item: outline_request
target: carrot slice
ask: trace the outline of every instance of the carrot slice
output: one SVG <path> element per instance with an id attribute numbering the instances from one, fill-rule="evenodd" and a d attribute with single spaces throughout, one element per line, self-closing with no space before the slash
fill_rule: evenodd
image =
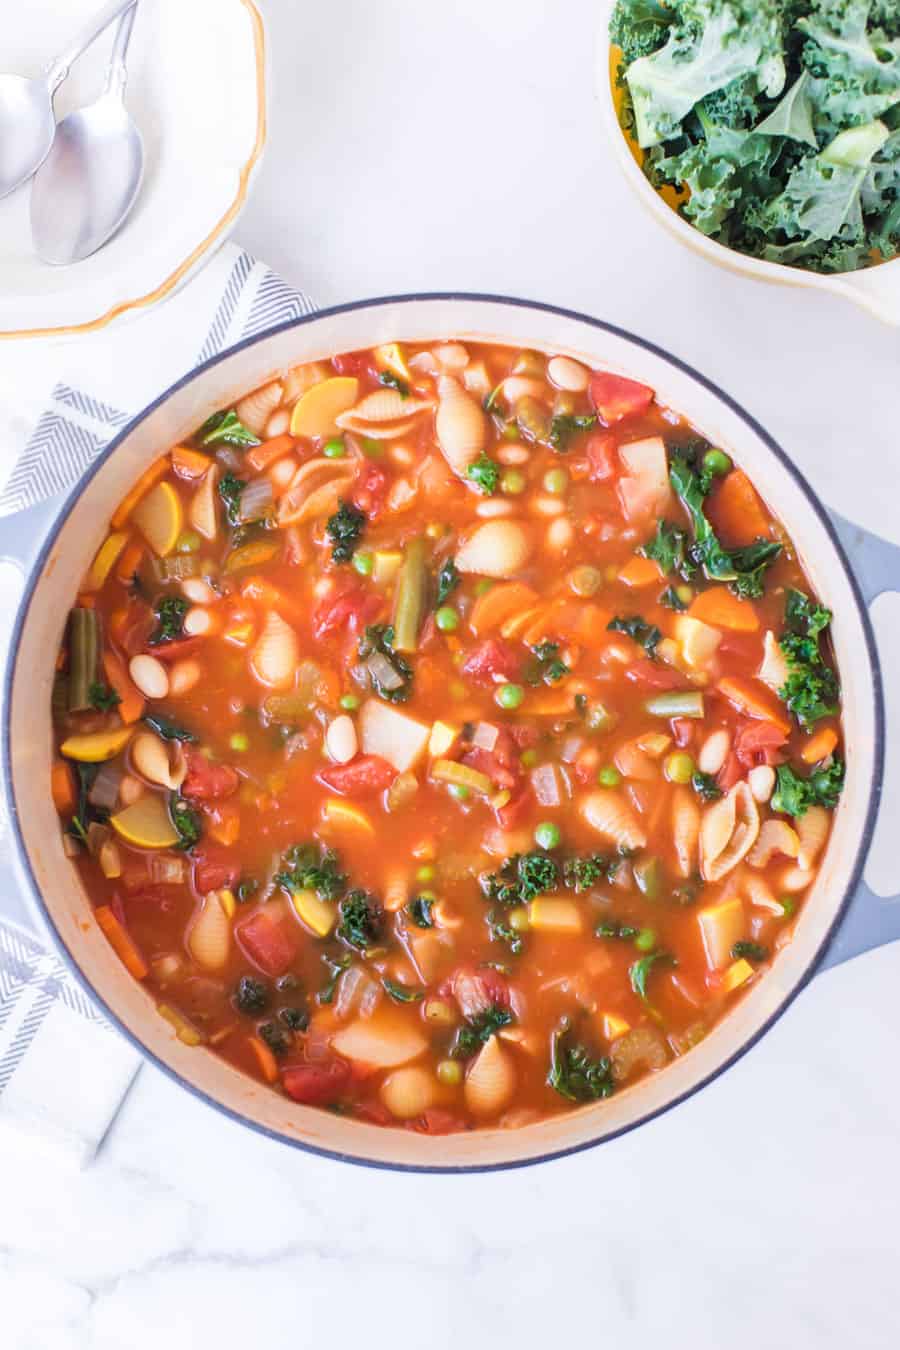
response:
<path id="1" fill-rule="evenodd" d="M 752 718 L 771 722 L 788 736 L 792 726 L 766 688 L 757 681 L 738 677 L 725 677 L 718 682 L 718 689 L 739 711 Z"/>
<path id="2" fill-rule="evenodd" d="M 173 470 L 180 477 L 190 480 L 198 480 L 205 475 L 213 461 L 209 456 L 187 446 L 178 445 L 171 452 Z"/>
<path id="3" fill-rule="evenodd" d="M 476 600 L 469 617 L 469 624 L 473 632 L 477 635 L 499 627 L 518 612 L 526 610 L 534 606 L 538 598 L 536 593 L 524 583 L 516 582 L 509 582 L 491 588 Z"/>
<path id="4" fill-rule="evenodd" d="M 286 433 L 262 442 L 251 449 L 244 455 L 244 462 L 257 472 L 261 472 L 277 459 L 290 452 L 296 445 L 296 438 Z"/>
<path id="5" fill-rule="evenodd" d="M 618 580 L 624 584 L 636 588 L 643 587 L 659 581 L 662 576 L 658 565 L 654 560 L 635 555 L 619 570 Z"/>
<path id="6" fill-rule="evenodd" d="M 735 596 L 724 586 L 712 586 L 698 594 L 688 609 L 689 616 L 717 628 L 723 628 L 738 632 L 757 632 L 761 623 L 755 607 L 751 602 Z"/>
<path id="7" fill-rule="evenodd" d="M 755 489 L 746 475 L 740 470 L 731 470 L 710 495 L 707 513 L 714 528 L 729 547 L 742 547 L 753 543 L 759 537 L 770 537 L 770 521 Z"/>
<path id="8" fill-rule="evenodd" d="M 51 772 L 51 791 L 53 802 L 60 815 L 69 815 L 74 812 L 76 804 L 76 797 L 73 773 L 67 761 L 60 759 L 54 762 Z"/>
<path id="9" fill-rule="evenodd" d="M 94 913 L 98 924 L 111 946 L 133 978 L 141 980 L 147 977 L 148 968 L 131 936 L 117 918 L 109 906 L 99 906 Z"/>
<path id="10" fill-rule="evenodd" d="M 277 1061 L 271 1048 L 257 1036 L 249 1036 L 248 1041 L 256 1057 L 261 1072 L 267 1084 L 277 1082 L 279 1072 Z"/>
<path id="11" fill-rule="evenodd" d="M 146 546 L 142 540 L 134 539 L 125 548 L 118 561 L 115 571 L 116 578 L 123 582 L 129 582 L 139 567 L 145 551 Z"/>
<path id="12" fill-rule="evenodd" d="M 815 764 L 829 756 L 837 746 L 838 738 L 837 733 L 831 728 L 823 728 L 809 738 L 801 750 L 801 757 L 804 762 L 811 765 Z"/>
<path id="13" fill-rule="evenodd" d="M 163 456 L 152 464 L 122 501 L 111 519 L 111 525 L 114 530 L 120 529 L 126 522 L 137 505 L 143 498 L 167 472 L 171 462 L 169 456 Z"/>
<path id="14" fill-rule="evenodd" d="M 138 721 L 144 713 L 145 700 L 132 681 L 123 661 L 116 652 L 108 648 L 102 653 L 102 662 L 105 675 L 111 687 L 119 697 L 120 701 L 117 709 L 123 721 L 128 724 Z"/>

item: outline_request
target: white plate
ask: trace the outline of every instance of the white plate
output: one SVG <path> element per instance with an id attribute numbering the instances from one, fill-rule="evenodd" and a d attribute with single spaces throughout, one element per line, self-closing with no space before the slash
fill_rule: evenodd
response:
<path id="1" fill-rule="evenodd" d="M 30 184 L 0 202 L 0 338 L 79 332 L 99 328 L 119 316 L 156 302 L 171 292 L 227 238 L 245 202 L 252 174 L 261 157 L 266 133 L 264 26 L 252 0 L 140 0 L 129 53 L 128 106 L 145 139 L 146 177 L 135 210 L 120 232 L 100 252 L 77 264 L 59 269 L 44 263 L 32 252 L 29 222 Z M 3 71 L 37 75 L 89 14 L 99 6 L 99 0 L 31 0 L 17 7 L 16 22 L 5 26 L 0 61 Z M 55 101 L 57 118 L 100 94 L 114 26 L 76 63 Z"/>

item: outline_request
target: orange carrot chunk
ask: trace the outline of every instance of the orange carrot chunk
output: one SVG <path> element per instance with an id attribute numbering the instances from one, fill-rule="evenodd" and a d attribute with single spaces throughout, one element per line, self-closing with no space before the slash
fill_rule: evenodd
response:
<path id="1" fill-rule="evenodd" d="M 741 470 L 735 469 L 722 478 L 709 496 L 707 507 L 707 515 L 726 547 L 742 547 L 751 544 L 759 537 L 770 538 L 770 522 L 763 505 L 753 485 Z"/>
<path id="2" fill-rule="evenodd" d="M 790 722 L 767 689 L 757 680 L 738 677 L 726 677 L 719 681 L 718 690 L 725 697 L 741 712 L 749 717 L 771 722 L 787 735 L 792 731 Z"/>
<path id="3" fill-rule="evenodd" d="M 274 1054 L 270 1047 L 256 1035 L 247 1038 L 255 1056 L 260 1070 L 266 1082 L 273 1083 L 277 1080 L 279 1071 L 277 1062 Z"/>
<path id="4" fill-rule="evenodd" d="M 837 745 L 838 739 L 837 733 L 831 728 L 823 728 L 811 736 L 801 750 L 801 757 L 804 762 L 811 765 L 815 764 L 828 757 L 833 752 Z"/>
<path id="5" fill-rule="evenodd" d="M 691 604 L 688 611 L 689 616 L 715 627 L 722 628 L 737 632 L 758 632 L 760 622 L 755 606 L 749 601 L 736 597 L 724 586 L 712 586 L 698 594 Z"/>
<path id="6" fill-rule="evenodd" d="M 123 661 L 112 649 L 107 648 L 102 655 L 103 668 L 108 682 L 119 698 L 120 702 L 117 709 L 123 721 L 128 724 L 138 721 L 144 713 L 145 700 L 132 681 Z"/>
<path id="7" fill-rule="evenodd" d="M 212 463 L 211 457 L 189 447 L 178 445 L 172 450 L 172 467 L 178 476 L 190 480 L 197 480 L 203 477 Z"/>
<path id="8" fill-rule="evenodd" d="M 618 574 L 618 580 L 624 584 L 634 588 L 644 587 L 660 580 L 661 574 L 658 564 L 653 560 L 636 555 L 627 562 L 620 570 Z"/>
<path id="9" fill-rule="evenodd" d="M 244 462 L 257 472 L 261 472 L 276 460 L 289 453 L 296 444 L 295 438 L 286 433 L 262 442 L 251 449 L 244 455 Z"/>
<path id="10" fill-rule="evenodd" d="M 60 759 L 54 762 L 51 772 L 51 790 L 53 802 L 60 815 L 70 815 L 75 811 L 76 799 L 74 780 L 72 770 L 67 761 Z"/>
<path id="11" fill-rule="evenodd" d="M 469 617 L 469 625 L 476 635 L 498 628 L 519 611 L 523 611 L 533 608 L 539 596 L 528 586 L 519 582 L 509 582 L 491 588 L 476 600 Z"/>
<path id="12" fill-rule="evenodd" d="M 111 525 L 114 530 L 120 528 L 126 523 L 134 509 L 143 498 L 170 469 L 170 457 L 166 455 L 155 461 L 143 475 L 133 489 L 129 492 L 113 515 L 111 521 Z"/>
<path id="13" fill-rule="evenodd" d="M 147 977 L 148 969 L 139 950 L 130 935 L 115 915 L 109 906 L 100 906 L 94 911 L 98 924 L 111 946 L 131 975 L 139 981 Z"/>

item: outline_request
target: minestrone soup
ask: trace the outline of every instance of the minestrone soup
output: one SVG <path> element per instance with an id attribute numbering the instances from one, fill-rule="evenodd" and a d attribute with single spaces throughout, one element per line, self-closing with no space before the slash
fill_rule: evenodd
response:
<path id="1" fill-rule="evenodd" d="M 184 1043 L 210 1049 L 290 1098 L 377 1123 L 439 1133 L 488 1125 L 517 1126 L 606 1097 L 689 1052 L 778 956 L 815 877 L 842 785 L 840 694 L 828 644 L 829 612 L 810 591 L 789 538 L 743 471 L 643 385 L 560 356 L 450 340 L 406 348 L 397 342 L 292 369 L 215 415 L 153 464 L 117 509 L 69 618 L 53 696 L 58 749 L 50 784 L 70 852 L 110 945 Z"/>

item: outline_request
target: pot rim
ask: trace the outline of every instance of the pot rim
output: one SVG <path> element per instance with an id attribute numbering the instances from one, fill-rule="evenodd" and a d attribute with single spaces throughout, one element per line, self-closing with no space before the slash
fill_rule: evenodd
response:
<path id="1" fill-rule="evenodd" d="M 341 303 L 295 318 L 247 338 L 196 366 L 133 417 L 99 454 L 67 496 L 28 572 L 11 634 L 3 685 L 2 748 L 3 789 L 17 863 L 57 952 L 90 999 L 98 1004 L 113 1025 L 146 1060 L 201 1101 L 255 1132 L 307 1153 L 374 1169 L 405 1173 L 455 1174 L 506 1171 L 552 1161 L 605 1144 L 661 1116 L 707 1087 L 740 1060 L 777 1022 L 816 973 L 839 930 L 862 876 L 877 818 L 884 769 L 885 719 L 882 673 L 871 620 L 862 592 L 830 517 L 810 484 L 787 454 L 754 417 L 710 379 L 661 346 L 608 321 L 554 304 L 486 292 L 436 291 L 389 295 Z M 872 678 L 874 737 L 872 772 L 857 850 L 844 891 L 823 937 L 804 971 L 772 1013 L 730 1054 L 691 1087 L 608 1134 L 535 1155 L 501 1162 L 446 1164 L 402 1163 L 378 1160 L 316 1145 L 263 1124 L 206 1092 L 168 1064 L 129 1029 L 87 977 L 55 926 L 30 863 L 12 785 L 11 724 L 12 689 L 22 636 L 29 619 L 34 594 L 48 558 L 82 493 L 134 429 L 178 392 L 227 359 L 278 334 L 346 312 L 435 301 L 501 305 L 571 319 L 618 338 L 670 364 L 721 402 L 754 433 L 797 485 L 827 537 L 856 603 Z"/>

